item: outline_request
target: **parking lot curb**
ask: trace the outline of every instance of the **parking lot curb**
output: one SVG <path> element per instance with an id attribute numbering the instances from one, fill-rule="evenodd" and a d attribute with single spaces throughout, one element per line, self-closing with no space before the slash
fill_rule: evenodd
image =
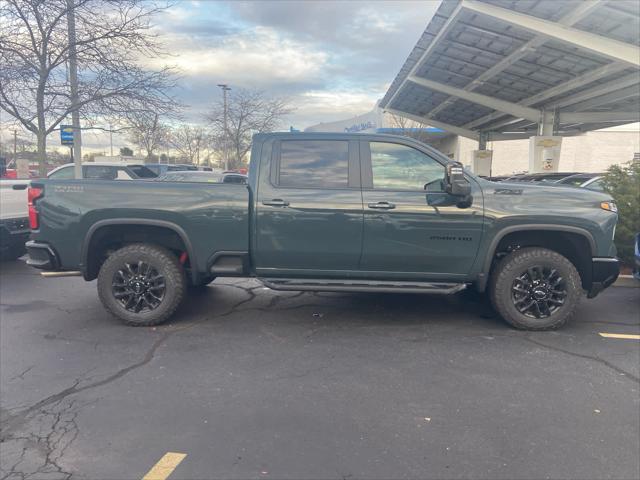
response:
<path id="1" fill-rule="evenodd" d="M 640 288 L 640 281 L 636 280 L 632 275 L 620 275 L 616 281 L 614 282 L 613 286 L 618 287 L 627 287 Z"/>

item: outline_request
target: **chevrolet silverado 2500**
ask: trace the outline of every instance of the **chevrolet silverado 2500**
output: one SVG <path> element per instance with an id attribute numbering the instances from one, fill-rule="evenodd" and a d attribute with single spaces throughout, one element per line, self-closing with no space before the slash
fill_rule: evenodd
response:
<path id="1" fill-rule="evenodd" d="M 453 293 L 469 286 L 488 294 L 496 311 L 516 328 L 539 330 L 557 328 L 567 323 L 584 293 L 591 298 L 615 281 L 619 270 L 613 238 L 617 217 L 615 204 L 608 194 L 539 184 L 492 182 L 477 178 L 432 148 L 407 138 L 384 135 L 281 133 L 255 135 L 251 155 L 248 185 L 172 182 L 76 180 L 33 180 L 29 193 L 32 238 L 27 244 L 30 265 L 49 271 L 76 271 L 87 280 L 97 279 L 98 294 L 106 309 L 131 325 L 155 325 L 171 317 L 190 287 L 207 284 L 217 277 L 256 277 L 273 290 Z"/>

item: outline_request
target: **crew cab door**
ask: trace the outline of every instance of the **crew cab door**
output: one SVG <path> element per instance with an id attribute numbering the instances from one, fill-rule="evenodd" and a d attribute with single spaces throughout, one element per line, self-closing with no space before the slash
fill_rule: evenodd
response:
<path id="1" fill-rule="evenodd" d="M 482 194 L 476 183 L 472 181 L 473 197 L 471 205 L 460 208 L 460 198 L 444 192 L 445 164 L 426 151 L 393 140 L 361 141 L 363 180 L 364 231 L 361 270 L 383 272 L 430 278 L 446 277 L 468 274 L 475 259 L 480 241 L 483 221 Z"/>
<path id="2" fill-rule="evenodd" d="M 363 210 L 360 183 L 359 142 L 338 136 L 325 139 L 297 134 L 291 137 L 273 140 L 270 156 L 262 159 L 255 211 L 256 236 L 253 260 L 258 275 L 265 276 L 285 274 L 290 276 L 301 275 L 344 276 L 357 269 L 362 245 Z"/>

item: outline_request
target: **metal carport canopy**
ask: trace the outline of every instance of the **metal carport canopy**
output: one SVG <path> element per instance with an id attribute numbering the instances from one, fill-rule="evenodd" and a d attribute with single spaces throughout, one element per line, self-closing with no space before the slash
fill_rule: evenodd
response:
<path id="1" fill-rule="evenodd" d="M 640 2 L 636 0 L 444 0 L 379 104 L 386 110 L 470 138 L 479 139 L 484 132 L 489 139 L 525 138 L 537 134 L 570 135 L 605 127 L 640 121 Z"/>

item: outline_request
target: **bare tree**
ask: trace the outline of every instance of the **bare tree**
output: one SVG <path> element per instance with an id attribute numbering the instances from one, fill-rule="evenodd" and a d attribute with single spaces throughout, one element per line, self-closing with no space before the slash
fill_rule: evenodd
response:
<path id="1" fill-rule="evenodd" d="M 101 115 L 119 115 L 130 111 L 164 113 L 175 108 L 176 101 L 167 94 L 176 83 L 175 73 L 169 67 L 156 71 L 144 70 L 137 61 L 142 57 L 152 58 L 160 56 L 162 52 L 155 34 L 151 30 L 151 19 L 167 7 L 150 0 L 4 0 L 0 4 L 0 107 L 36 135 L 39 158 L 43 164 L 46 157 L 46 139 L 76 108 L 87 123 Z M 74 9 L 76 28 L 76 44 L 79 79 L 77 107 L 72 107 L 68 74 L 69 47 L 67 25 L 68 4 Z"/>
<path id="2" fill-rule="evenodd" d="M 211 125 L 213 136 L 213 143 L 219 147 L 227 147 L 231 152 L 229 164 L 230 168 L 238 168 L 245 164 L 245 155 L 251 150 L 252 135 L 256 133 L 273 131 L 281 124 L 283 117 L 294 111 L 283 98 L 268 98 L 263 92 L 255 90 L 234 89 L 229 96 L 227 110 L 227 132 L 224 128 L 224 107 L 222 99 L 213 106 L 212 110 L 206 117 Z"/>
<path id="3" fill-rule="evenodd" d="M 191 163 L 199 165 L 201 155 L 208 146 L 208 136 L 204 127 L 196 125 L 194 126 L 184 124 L 171 130 L 169 134 L 169 143 L 171 147 L 175 149 Z"/>
<path id="4" fill-rule="evenodd" d="M 428 128 L 428 123 L 418 122 L 396 114 L 390 114 L 392 127 L 400 130 L 399 134 L 405 136 L 427 143 L 429 139 L 429 137 L 425 130 Z"/>
<path id="5" fill-rule="evenodd" d="M 156 113 L 142 113 L 138 115 L 129 114 L 127 122 L 128 126 L 128 139 L 141 150 L 145 155 L 148 162 L 154 160 L 154 152 L 160 148 L 168 144 L 169 136 L 169 130 L 167 126 L 160 121 L 160 116 Z"/>

